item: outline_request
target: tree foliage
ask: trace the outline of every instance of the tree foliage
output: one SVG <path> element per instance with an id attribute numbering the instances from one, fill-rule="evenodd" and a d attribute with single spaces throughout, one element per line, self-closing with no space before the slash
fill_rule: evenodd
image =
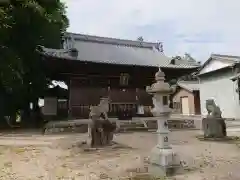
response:
<path id="1" fill-rule="evenodd" d="M 14 97 L 14 103 L 12 102 L 16 108 L 21 108 L 29 106 L 29 102 L 35 102 L 39 96 L 47 85 L 47 80 L 42 64 L 41 55 L 36 50 L 37 46 L 40 45 L 53 48 L 60 48 L 62 36 L 68 26 L 68 21 L 65 10 L 65 5 L 59 0 L 11 0 L 10 2 L 0 7 L 0 85 L 2 90 Z"/>

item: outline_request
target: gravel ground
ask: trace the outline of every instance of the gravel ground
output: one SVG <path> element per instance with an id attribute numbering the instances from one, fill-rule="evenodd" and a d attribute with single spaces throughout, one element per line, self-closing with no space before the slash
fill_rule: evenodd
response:
<path id="1" fill-rule="evenodd" d="M 81 134 L 48 135 L 30 134 L 26 135 L 22 134 L 14 134 L 10 135 L 2 134 L 0 137 L 0 180 L 61 180 L 88 180 L 107 179 L 111 178 L 115 180 L 120 178 L 126 177 L 138 168 L 142 169 L 144 157 L 148 156 L 151 149 L 156 144 L 157 138 L 155 133 L 135 133 L 117 134 L 115 139 L 120 145 L 99 150 L 86 152 L 78 143 L 87 139 L 87 134 Z M 240 180 L 240 148 L 234 144 L 223 142 L 213 142 L 199 141 L 195 136 L 200 133 L 197 131 L 175 131 L 171 133 L 170 139 L 174 149 L 185 163 L 186 168 L 179 174 L 169 179 L 182 180 Z"/>

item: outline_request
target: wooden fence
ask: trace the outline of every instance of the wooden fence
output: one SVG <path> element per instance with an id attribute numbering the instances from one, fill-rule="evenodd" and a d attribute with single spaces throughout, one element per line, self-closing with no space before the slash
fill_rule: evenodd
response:
<path id="1" fill-rule="evenodd" d="M 134 117 L 136 115 L 137 111 L 137 104 L 135 103 L 110 103 L 109 105 L 109 109 L 108 116 L 111 117 L 117 117 L 118 113 L 119 112 L 121 108 L 126 108 L 132 111 Z M 70 114 L 73 114 L 74 116 L 74 118 L 88 118 L 90 110 L 90 105 L 73 105 Z"/>

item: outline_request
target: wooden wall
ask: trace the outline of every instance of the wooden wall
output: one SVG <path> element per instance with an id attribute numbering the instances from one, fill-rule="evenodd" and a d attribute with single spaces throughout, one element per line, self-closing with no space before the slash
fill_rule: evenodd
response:
<path id="1" fill-rule="evenodd" d="M 109 109 L 110 108 L 109 116 L 112 117 L 116 117 L 120 108 L 120 107 L 124 107 L 132 109 L 134 115 L 135 114 L 136 114 L 138 104 L 148 105 L 151 104 L 151 97 L 144 89 L 128 88 L 119 88 L 115 87 L 111 88 L 107 87 L 87 86 L 81 84 L 81 80 L 77 79 L 72 79 L 70 84 L 69 93 L 69 109 L 71 117 L 78 118 L 88 118 L 89 113 L 89 109 L 91 105 L 98 105 L 101 97 L 109 97 L 111 101 Z"/>
<path id="2" fill-rule="evenodd" d="M 105 96 L 109 96 L 112 101 L 110 107 L 113 112 L 109 112 L 114 117 L 117 109 L 122 105 L 132 107 L 134 110 L 138 103 L 139 104 L 150 106 L 152 105 L 152 96 L 146 93 L 145 88 L 155 82 L 155 74 L 158 70 L 158 67 L 146 67 L 130 65 L 122 65 L 98 63 L 94 63 L 81 61 L 52 58 L 51 60 L 47 59 L 44 61 L 46 69 L 48 69 L 48 75 L 51 79 L 67 81 L 69 86 L 69 115 L 75 118 L 88 118 L 89 110 L 90 105 L 97 105 L 101 97 Z M 168 69 L 162 69 L 166 75 L 166 81 L 192 72 L 194 70 Z M 121 86 L 119 83 L 120 73 L 128 73 L 130 76 L 128 86 Z"/>

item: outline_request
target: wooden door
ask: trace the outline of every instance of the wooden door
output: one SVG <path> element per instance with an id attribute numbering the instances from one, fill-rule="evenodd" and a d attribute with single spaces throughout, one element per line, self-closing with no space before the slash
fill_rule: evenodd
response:
<path id="1" fill-rule="evenodd" d="M 134 89 L 124 89 L 118 88 L 120 89 L 115 88 L 110 90 L 109 95 L 111 101 L 109 113 L 109 117 L 117 117 L 118 113 L 119 112 L 121 108 L 125 108 L 130 109 L 133 113 L 134 116 L 136 113 L 136 90 Z"/>
<path id="2" fill-rule="evenodd" d="M 190 113 L 189 108 L 189 101 L 188 97 L 181 97 L 181 102 L 182 114 L 187 115 L 191 114 Z"/>
<path id="3" fill-rule="evenodd" d="M 100 98 L 108 95 L 107 90 L 106 88 L 82 87 L 78 86 L 80 87 L 72 87 L 70 90 L 70 98 L 69 105 L 70 113 L 71 117 L 76 118 L 88 118 L 90 110 L 90 106 L 93 105 L 98 105 L 100 101 Z"/>

